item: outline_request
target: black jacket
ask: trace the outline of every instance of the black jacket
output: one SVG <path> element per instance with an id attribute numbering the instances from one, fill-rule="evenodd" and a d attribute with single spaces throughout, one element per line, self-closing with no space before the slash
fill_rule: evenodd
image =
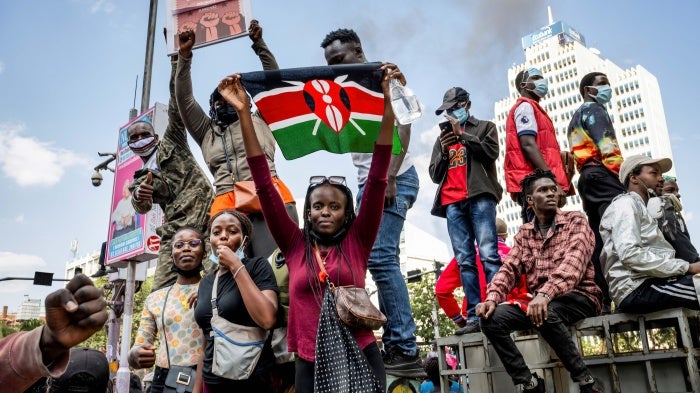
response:
<path id="1" fill-rule="evenodd" d="M 467 148 L 467 177 L 468 199 L 487 194 L 493 197 L 498 203 L 501 199 L 503 190 L 497 179 L 496 163 L 499 153 L 499 146 L 497 130 L 495 124 L 489 121 L 479 120 L 471 115 L 465 124 L 464 130 L 458 140 Z M 440 196 L 442 187 L 445 181 L 449 162 L 447 155 L 443 155 L 440 141 L 438 136 L 433 148 L 429 170 L 430 177 L 434 183 L 439 184 L 435 197 L 431 214 L 441 217 L 446 217 L 446 209 L 441 203 Z"/>

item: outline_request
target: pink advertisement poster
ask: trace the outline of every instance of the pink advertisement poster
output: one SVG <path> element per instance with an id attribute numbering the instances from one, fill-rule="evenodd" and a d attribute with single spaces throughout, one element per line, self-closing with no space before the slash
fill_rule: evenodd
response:
<path id="1" fill-rule="evenodd" d="M 182 31 L 191 30 L 195 32 L 195 49 L 201 47 L 236 38 L 247 35 L 247 27 L 253 18 L 249 0 L 166 0 L 166 15 L 168 15 L 168 54 L 175 54 L 179 48 L 177 34 Z"/>
<path id="2" fill-rule="evenodd" d="M 155 258 L 159 247 L 159 239 L 155 233 L 155 229 L 162 224 L 162 212 L 157 205 L 147 214 L 138 214 L 133 207 L 131 200 L 132 196 L 129 187 L 133 181 L 135 172 L 143 167 L 143 160 L 132 152 L 128 145 L 127 129 L 135 122 L 147 120 L 158 130 L 158 123 L 156 117 L 162 104 L 158 104 L 120 128 L 112 198 L 110 205 L 110 215 L 108 231 L 108 242 L 106 260 L 107 265 L 128 260 L 135 260 L 142 261 Z"/>

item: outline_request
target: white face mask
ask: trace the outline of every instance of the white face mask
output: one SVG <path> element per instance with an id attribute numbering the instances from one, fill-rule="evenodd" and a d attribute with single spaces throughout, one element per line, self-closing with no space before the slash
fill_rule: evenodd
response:
<path id="1" fill-rule="evenodd" d="M 155 135 L 132 142 L 129 142 L 128 144 L 131 150 L 137 155 L 141 157 L 147 157 L 151 155 L 155 149 L 157 144 L 157 141 Z"/>
<path id="2" fill-rule="evenodd" d="M 657 196 L 655 191 L 654 188 L 650 188 L 642 179 L 638 177 L 638 180 L 646 187 L 647 191 L 647 196 L 650 198 L 655 197 Z"/>

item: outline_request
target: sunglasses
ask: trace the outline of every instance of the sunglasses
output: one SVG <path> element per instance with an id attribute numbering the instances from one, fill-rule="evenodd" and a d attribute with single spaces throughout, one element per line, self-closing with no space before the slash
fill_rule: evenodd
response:
<path id="1" fill-rule="evenodd" d="M 341 185 L 346 186 L 346 178 L 343 176 L 328 176 L 330 177 L 322 176 L 311 176 L 309 180 L 309 185 L 314 186 L 319 185 L 324 183 L 328 183 L 336 185 Z"/>
<path id="2" fill-rule="evenodd" d="M 199 246 L 202 242 L 202 240 L 198 239 L 194 239 L 186 242 L 184 241 L 179 241 L 173 244 L 173 247 L 177 249 L 182 249 L 188 243 L 191 248 L 195 248 Z"/>

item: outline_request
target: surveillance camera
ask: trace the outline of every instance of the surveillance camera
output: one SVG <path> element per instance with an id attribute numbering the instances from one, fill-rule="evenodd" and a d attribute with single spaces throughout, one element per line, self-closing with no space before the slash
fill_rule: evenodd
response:
<path id="1" fill-rule="evenodd" d="M 101 185 L 103 178 L 103 177 L 99 171 L 95 171 L 91 176 L 92 185 L 96 187 L 98 187 Z"/>

